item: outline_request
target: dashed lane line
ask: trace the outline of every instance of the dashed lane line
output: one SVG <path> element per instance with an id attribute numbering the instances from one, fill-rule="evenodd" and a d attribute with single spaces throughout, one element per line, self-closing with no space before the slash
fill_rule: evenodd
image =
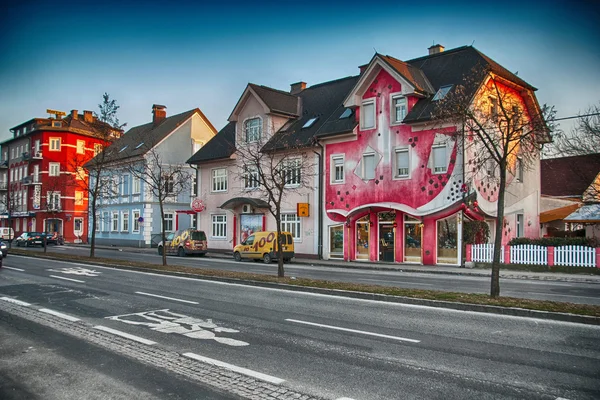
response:
<path id="1" fill-rule="evenodd" d="M 96 329 L 109 333 L 126 338 L 132 340 L 136 341 L 140 343 L 148 345 L 152 345 L 156 344 L 156 342 L 137 336 L 129 334 L 128 333 L 117 330 L 103 326 L 99 325 L 93 327 Z"/>
<path id="2" fill-rule="evenodd" d="M 80 321 L 80 319 L 63 313 L 49 309 L 43 308 L 42 308 L 38 310 L 40 311 L 69 321 L 74 322 Z"/>
<path id="3" fill-rule="evenodd" d="M 394 336 L 365 331 L 357 330 L 346 328 L 327 325 L 305 321 L 298 320 L 292 319 L 285 319 L 285 321 L 324 328 L 329 329 L 338 330 L 348 332 L 356 333 L 370 336 L 374 336 L 401 341 L 404 341 L 412 343 L 420 343 L 420 340 L 413 339 Z"/>
<path id="4" fill-rule="evenodd" d="M 2 268 L 23 272 L 26 270 L 23 269 L 14 267 L 4 266 Z"/>
<path id="5" fill-rule="evenodd" d="M 206 363 L 224 368 L 245 375 L 264 381 L 278 385 L 282 384 L 285 380 L 242 367 L 236 366 L 231 364 L 216 360 L 193 353 L 190 352 L 182 354 L 183 356 Z"/>
<path id="6" fill-rule="evenodd" d="M 85 281 L 69 278 L 53 275 L 49 275 L 50 277 L 58 279 L 70 281 L 80 283 L 85 283 Z"/>
<path id="7" fill-rule="evenodd" d="M 170 297 L 154 294 L 143 292 L 138 291 L 134 293 L 138 294 L 153 297 L 164 299 L 181 302 L 191 304 L 199 304 L 198 302 L 181 299 Z"/>
<path id="8" fill-rule="evenodd" d="M 0 300 L 4 300 L 5 301 L 23 306 L 29 306 L 32 304 L 15 299 L 7 297 L 0 297 Z"/>

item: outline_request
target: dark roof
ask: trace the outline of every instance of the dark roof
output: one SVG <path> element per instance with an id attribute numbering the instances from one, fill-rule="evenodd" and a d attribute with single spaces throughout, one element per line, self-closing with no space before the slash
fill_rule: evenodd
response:
<path id="1" fill-rule="evenodd" d="M 113 162 L 143 155 L 149 151 L 195 113 L 200 113 L 200 109 L 194 109 L 163 119 L 156 127 L 152 122 L 134 127 L 129 130 L 106 149 L 104 162 Z"/>
<path id="2" fill-rule="evenodd" d="M 297 96 L 286 92 L 263 86 L 250 83 L 248 86 L 251 87 L 272 112 L 294 116 L 298 116 L 298 100 Z"/>
<path id="3" fill-rule="evenodd" d="M 418 92 L 424 93 L 435 94 L 434 89 L 422 70 L 412 65 L 387 55 L 380 55 L 381 59 L 387 63 L 409 82 L 413 85 Z"/>
<path id="4" fill-rule="evenodd" d="M 537 89 L 471 46 L 464 46 L 407 61 L 407 63 L 423 72 L 435 91 L 445 85 L 453 85 L 452 90 L 458 85 L 465 85 L 467 94 L 474 95 L 481 82 L 467 82 L 471 85 L 466 85 L 465 77 L 471 74 L 479 68 L 484 71 L 490 71 L 504 78 L 533 91 Z M 404 119 L 404 123 L 426 121 L 430 119 L 436 103 L 432 101 L 433 95 L 419 100 Z"/>
<path id="5" fill-rule="evenodd" d="M 325 137 L 330 135 L 352 131 L 357 124 L 353 113 L 347 118 L 339 119 L 345 110 L 342 102 L 358 81 L 358 75 L 318 84 L 305 89 L 297 95 L 301 98 L 302 108 L 302 116 L 285 125 L 271 139 L 265 146 L 265 150 L 283 149 L 287 147 L 308 146 L 314 144 L 314 137 Z M 311 126 L 303 128 L 307 121 L 315 117 L 317 118 Z"/>
<path id="6" fill-rule="evenodd" d="M 580 198 L 584 192 L 592 183 L 600 171 L 600 153 L 596 153 L 586 155 L 565 157 L 541 160 L 541 191 L 542 195 L 562 197 L 575 197 Z"/>
<path id="7" fill-rule="evenodd" d="M 230 122 L 223 128 L 191 157 L 186 163 L 193 164 L 221 159 L 228 158 L 235 152 L 235 134 L 236 122 Z"/>

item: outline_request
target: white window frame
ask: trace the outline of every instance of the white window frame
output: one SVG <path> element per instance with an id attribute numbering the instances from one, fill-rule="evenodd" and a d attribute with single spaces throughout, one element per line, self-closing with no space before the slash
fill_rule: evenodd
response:
<path id="1" fill-rule="evenodd" d="M 130 175 L 128 174 L 124 174 L 122 175 L 121 184 L 121 195 L 123 196 L 127 196 L 129 195 L 130 185 L 130 180 L 131 182 Z"/>
<path id="2" fill-rule="evenodd" d="M 524 218 L 524 214 L 520 213 L 516 215 L 516 236 L 519 237 L 524 237 L 524 231 L 525 227 Z"/>
<path id="3" fill-rule="evenodd" d="M 103 147 L 101 143 L 95 143 L 94 146 L 94 156 L 98 154 L 102 151 Z"/>
<path id="4" fill-rule="evenodd" d="M 302 159 L 299 157 L 292 157 L 294 158 L 289 158 L 282 161 L 283 175 L 284 177 L 285 187 L 296 187 L 300 186 L 302 177 Z"/>
<path id="5" fill-rule="evenodd" d="M 49 210 L 61 210 L 61 192 L 59 191 L 48 191 L 46 196 L 47 208 Z"/>
<path id="6" fill-rule="evenodd" d="M 432 174 L 443 174 L 447 173 L 448 153 L 447 155 L 448 149 L 446 143 L 434 143 L 431 150 L 432 156 L 432 164 L 431 166 L 432 170 Z M 437 161 L 435 149 L 441 149 L 444 148 L 444 153 L 443 166 L 439 165 Z"/>
<path id="7" fill-rule="evenodd" d="M 132 180 L 132 194 L 140 194 L 141 190 L 141 181 L 140 177 L 136 176 L 133 176 L 131 182 Z"/>
<path id="8" fill-rule="evenodd" d="M 120 227 L 121 227 L 120 231 L 123 232 L 129 233 L 129 211 L 121 211 L 121 222 Z"/>
<path id="9" fill-rule="evenodd" d="M 262 136 L 262 132 L 263 124 L 262 118 L 258 117 L 252 117 L 254 118 L 249 118 L 244 121 L 243 128 L 244 132 L 243 132 L 245 143 L 251 143 L 256 142 L 260 140 Z M 250 124 L 258 121 L 258 125 L 249 127 Z"/>
<path id="10" fill-rule="evenodd" d="M 173 232 L 174 230 L 174 222 L 175 218 L 173 212 L 165 212 L 164 215 L 165 228 L 165 232 Z"/>
<path id="11" fill-rule="evenodd" d="M 361 162 L 361 175 L 363 180 L 370 180 L 375 179 L 376 160 L 374 152 L 368 152 L 370 153 L 365 153 L 362 155 Z M 366 160 L 372 158 L 373 162 L 373 166 L 372 170 L 368 171 L 367 168 L 367 164 Z M 371 177 L 369 174 L 370 172 L 372 175 Z"/>
<path id="12" fill-rule="evenodd" d="M 60 176 L 60 163 L 56 162 L 50 162 L 48 165 L 48 175 L 51 176 Z"/>
<path id="13" fill-rule="evenodd" d="M 256 189 L 260 186 L 260 182 L 258 168 L 255 166 L 245 166 L 243 176 L 243 185 L 245 190 L 252 190 Z"/>
<path id="14" fill-rule="evenodd" d="M 163 188 L 165 196 L 166 195 L 171 196 L 175 194 L 175 180 L 174 176 L 166 175 L 162 177 Z"/>
<path id="15" fill-rule="evenodd" d="M 75 193 L 74 204 L 77 205 L 84 205 L 84 192 L 82 191 L 76 190 Z"/>
<path id="16" fill-rule="evenodd" d="M 395 149 L 393 164 L 394 162 L 393 179 L 409 179 L 411 170 L 410 168 L 411 162 L 411 156 L 410 147 L 400 147 Z M 407 163 L 406 167 L 400 167 L 399 162 L 399 154 L 406 154 L 407 159 Z"/>
<path id="17" fill-rule="evenodd" d="M 134 210 L 132 211 L 133 219 L 133 228 L 132 232 L 135 233 L 139 233 L 140 231 L 140 224 L 139 220 L 141 213 L 140 215 L 140 210 Z"/>
<path id="18" fill-rule="evenodd" d="M 301 218 L 295 213 L 281 213 L 281 231 L 290 232 L 295 242 L 301 241 Z"/>
<path id="19" fill-rule="evenodd" d="M 331 172 L 331 184 L 340 184 L 345 183 L 345 154 L 335 154 L 331 156 L 330 166 Z M 338 176 L 338 171 L 340 173 Z"/>
<path id="20" fill-rule="evenodd" d="M 99 214 L 96 214 L 95 223 L 95 228 L 94 226 L 95 232 L 100 232 L 101 226 L 101 219 Z"/>
<path id="21" fill-rule="evenodd" d="M 228 168 L 212 168 L 211 171 L 211 192 L 215 193 L 218 192 L 227 192 L 228 188 Z M 224 174 L 220 173 L 224 172 Z"/>
<path id="22" fill-rule="evenodd" d="M 104 211 L 102 214 L 102 228 L 103 232 L 109 232 L 110 230 L 110 226 L 109 213 L 108 211 Z"/>
<path id="23" fill-rule="evenodd" d="M 211 217 L 211 238 L 218 239 L 227 239 L 227 214 L 212 214 Z"/>
<path id="24" fill-rule="evenodd" d="M 49 139 L 49 143 L 48 148 L 49 146 L 49 151 L 60 151 L 61 149 L 61 138 L 59 137 L 50 137 Z"/>
<path id="25" fill-rule="evenodd" d="M 112 213 L 111 224 L 111 231 L 114 232 L 118 232 L 119 226 L 119 214 L 117 211 L 113 211 Z"/>
<path id="26" fill-rule="evenodd" d="M 408 100 L 404 95 L 396 93 L 391 95 L 390 108 L 391 121 L 389 122 L 393 125 L 401 124 L 403 119 L 405 118 L 408 113 Z M 398 108 L 405 110 L 401 114 L 401 118 L 398 120 Z M 403 107 L 401 104 L 397 104 L 398 99 L 403 101 Z"/>
<path id="27" fill-rule="evenodd" d="M 85 140 L 77 140 L 77 146 L 76 150 L 77 154 L 85 154 Z"/>
<path id="28" fill-rule="evenodd" d="M 374 99 L 370 99 L 362 102 L 360 116 L 360 126 L 362 130 L 368 130 L 376 128 L 376 104 Z M 373 122 L 372 126 L 365 125 L 367 121 L 365 117 L 367 113 L 366 106 L 372 106 L 372 112 L 368 113 L 372 115 Z"/>
<path id="29" fill-rule="evenodd" d="M 524 177 L 524 169 L 523 160 L 521 157 L 517 157 L 516 162 L 515 169 L 515 173 L 517 182 L 523 183 Z"/>

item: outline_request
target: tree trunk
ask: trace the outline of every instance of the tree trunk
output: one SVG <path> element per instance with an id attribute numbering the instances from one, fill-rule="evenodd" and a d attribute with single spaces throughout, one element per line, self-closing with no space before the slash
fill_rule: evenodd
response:
<path id="1" fill-rule="evenodd" d="M 500 272 L 500 259 L 502 248 L 502 244 L 504 216 L 504 203 L 506 187 L 506 165 L 500 165 L 500 177 L 497 207 L 497 213 L 495 231 L 494 250 L 492 264 L 491 285 L 490 296 L 493 298 L 500 296 L 499 272 Z"/>
<path id="2" fill-rule="evenodd" d="M 161 219 L 161 239 L 163 244 L 162 259 L 162 265 L 165 266 L 167 265 L 166 246 L 165 222 L 164 219 L 163 204 L 162 199 L 159 198 L 159 203 Z M 160 193 L 159 196 L 160 198 Z"/>
<path id="3" fill-rule="evenodd" d="M 278 212 L 276 219 L 277 227 L 277 237 L 276 241 L 277 247 L 278 269 L 278 277 L 282 279 L 285 275 L 282 249 L 282 245 L 281 222 L 281 216 Z"/>

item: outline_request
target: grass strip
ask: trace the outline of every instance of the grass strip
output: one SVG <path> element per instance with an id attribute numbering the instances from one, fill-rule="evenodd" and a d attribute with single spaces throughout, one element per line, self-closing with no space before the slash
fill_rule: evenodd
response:
<path id="1" fill-rule="evenodd" d="M 412 289 L 355 283 L 286 277 L 282 278 L 272 275 L 210 269 L 172 265 L 164 266 L 160 264 L 94 257 L 54 253 L 49 251 L 45 253 L 27 251 L 19 249 L 11 249 L 11 253 L 41 258 L 56 259 L 63 261 L 67 260 L 77 262 L 87 263 L 108 264 L 112 266 L 134 267 L 151 271 L 158 271 L 182 273 L 193 275 L 285 284 L 289 285 L 370 293 L 413 298 L 492 306 L 506 307 L 551 312 L 573 314 L 600 317 L 600 306 L 562 302 L 505 297 L 492 298 L 488 295 L 484 294 L 438 291 L 434 290 Z"/>

